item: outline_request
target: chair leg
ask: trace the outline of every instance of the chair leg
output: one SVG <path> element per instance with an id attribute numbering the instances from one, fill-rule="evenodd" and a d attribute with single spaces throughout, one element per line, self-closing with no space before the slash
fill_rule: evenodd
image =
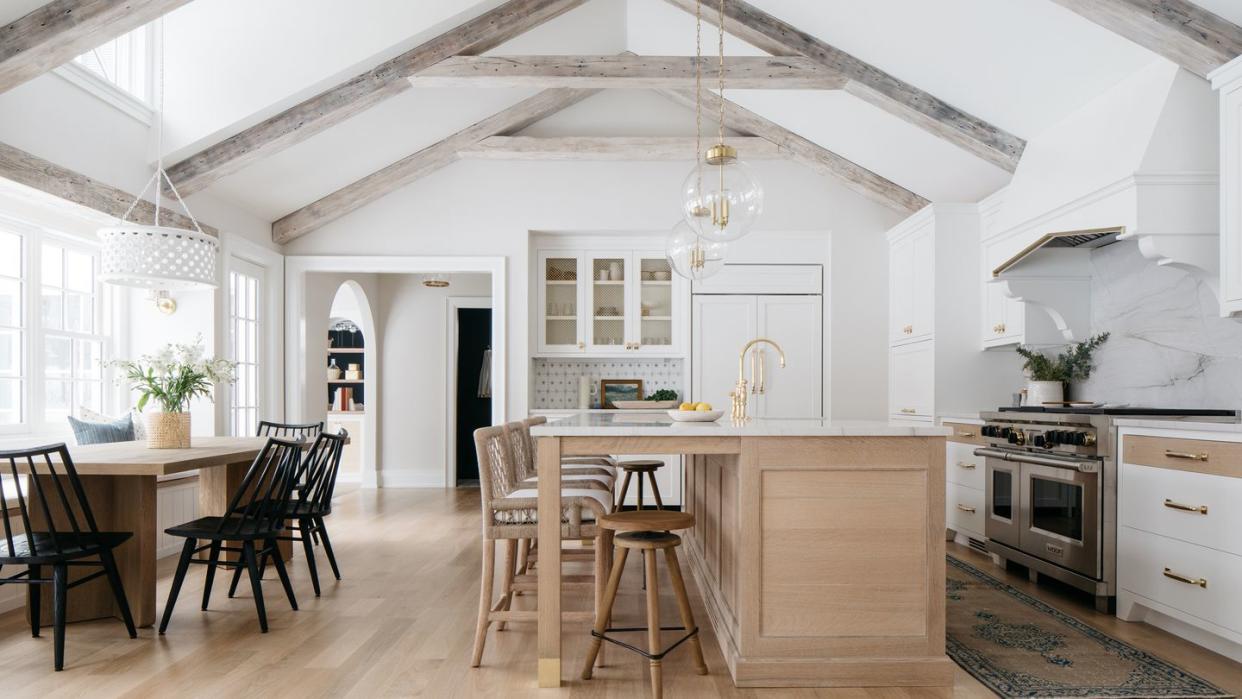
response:
<path id="1" fill-rule="evenodd" d="M 234 597 L 242 575 L 244 567 L 244 560 L 239 556 L 233 569 L 233 573 L 227 596 L 230 598 Z"/>
<path id="2" fill-rule="evenodd" d="M 524 575 L 528 573 L 530 560 L 530 539 L 523 538 L 518 540 L 517 561 L 517 565 L 516 576 Z M 514 591 L 513 595 L 518 596 L 522 595 L 522 591 Z"/>
<path id="3" fill-rule="evenodd" d="M 302 540 L 304 551 L 315 596 L 320 596 L 321 592 L 315 557 L 314 545 L 310 533 L 314 530 L 314 526 L 310 518 L 304 518 L 299 520 L 300 537 Z"/>
<path id="4" fill-rule="evenodd" d="M 339 570 L 325 525 L 322 517 L 316 517 L 315 520 L 316 527 L 335 578 L 339 581 L 341 577 Z"/>
<path id="5" fill-rule="evenodd" d="M 495 560 L 495 540 L 485 539 L 483 541 L 480 599 L 471 667 L 480 667 L 486 637 L 493 592 Z"/>
<path id="6" fill-rule="evenodd" d="M 664 506 L 657 482 L 655 472 L 653 471 L 647 474 L 651 487 L 653 496 L 656 502 L 657 510 L 663 510 Z"/>
<path id="7" fill-rule="evenodd" d="M 628 553 L 628 549 L 618 548 L 603 600 L 601 614 L 597 614 L 593 629 L 594 631 L 581 675 L 582 679 L 587 680 L 591 679 L 595 663 L 601 649 L 602 641 L 596 634 L 602 634 L 606 631 Z"/>
<path id="8" fill-rule="evenodd" d="M 193 554 L 197 539 L 187 538 L 184 544 L 164 611 L 158 631 L 163 636 L 170 621 L 171 615 L 181 588 Z"/>
<path id="9" fill-rule="evenodd" d="M 41 614 L 41 600 L 42 584 L 31 583 L 29 586 L 29 616 L 30 620 L 32 637 L 38 638 L 40 634 Z M 32 564 L 29 568 L 28 579 L 38 579 L 42 578 L 42 566 Z"/>
<path id="10" fill-rule="evenodd" d="M 210 548 L 209 557 L 205 579 L 201 605 L 201 608 L 204 612 L 208 609 L 210 596 L 216 571 L 219 563 L 220 549 L 222 545 L 222 541 L 213 541 Z"/>
<path id="11" fill-rule="evenodd" d="M 253 541 L 247 541 L 243 542 L 243 556 L 249 575 L 261 632 L 266 633 L 268 629 L 266 614 L 261 585 L 261 577 Z"/>
<path id="12" fill-rule="evenodd" d="M 604 614 L 603 604 L 607 589 L 607 583 L 610 571 L 610 556 L 613 546 L 614 531 L 610 529 L 599 528 L 594 544 L 595 553 L 594 564 L 594 612 L 597 618 Z M 604 657 L 606 650 L 602 645 L 597 655 L 596 666 L 602 667 L 605 661 Z M 607 617 L 604 624 L 607 629 Z"/>
<path id="13" fill-rule="evenodd" d="M 656 555 L 653 549 L 643 550 L 646 587 L 646 602 L 648 633 L 648 648 L 650 653 L 655 654 L 661 652 L 661 641 L 659 611 L 659 601 L 658 582 L 656 572 Z M 650 664 L 650 672 L 652 692 L 655 699 L 662 699 L 662 660 L 651 659 Z"/>
<path id="14" fill-rule="evenodd" d="M 106 575 L 117 605 L 121 612 L 123 620 L 130 638 L 137 638 L 137 634 L 129 605 L 118 570 L 112 549 L 105 549 L 100 556 Z"/>
<path id="15" fill-rule="evenodd" d="M 505 553 L 503 562 L 501 590 L 503 603 L 501 609 L 507 611 L 511 608 L 513 592 L 512 588 L 514 575 L 517 541 L 512 538 L 504 541 Z M 502 632 L 508 624 L 503 620 L 498 623 L 497 630 Z"/>
<path id="16" fill-rule="evenodd" d="M 53 593 L 54 597 L 53 610 L 54 638 L 54 664 L 56 672 L 62 670 L 64 663 L 64 644 L 68 582 L 67 576 L 68 566 L 62 563 L 53 566 Z"/>
<path id="17" fill-rule="evenodd" d="M 273 562 L 276 568 L 278 576 L 281 582 L 291 606 L 294 611 L 298 610 L 298 606 L 292 585 L 284 562 L 275 539 L 269 539 L 265 544 L 269 552 L 268 556 Z"/>
<path id="18" fill-rule="evenodd" d="M 675 595 L 682 623 L 688 633 L 697 628 L 688 597 L 675 548 L 671 547 L 664 549 L 666 562 L 669 572 L 670 579 Z M 696 670 L 699 675 L 707 675 L 708 671 L 704 658 L 699 635 L 695 634 L 689 640 Z"/>
<path id="19" fill-rule="evenodd" d="M 625 499 L 628 492 L 628 488 L 631 480 L 631 472 L 627 471 L 626 470 L 617 499 L 614 506 L 614 511 L 620 511 L 624 504 Z"/>

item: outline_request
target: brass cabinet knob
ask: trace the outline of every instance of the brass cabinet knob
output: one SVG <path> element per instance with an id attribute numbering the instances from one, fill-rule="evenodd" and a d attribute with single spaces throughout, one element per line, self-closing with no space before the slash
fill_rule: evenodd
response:
<path id="1" fill-rule="evenodd" d="M 908 335 L 913 333 L 913 326 L 911 325 L 907 325 L 903 327 L 902 331 L 903 333 Z"/>
<path id="2" fill-rule="evenodd" d="M 577 344 L 578 349 L 583 350 L 581 349 L 585 349 L 585 344 L 583 341 L 579 341 Z"/>

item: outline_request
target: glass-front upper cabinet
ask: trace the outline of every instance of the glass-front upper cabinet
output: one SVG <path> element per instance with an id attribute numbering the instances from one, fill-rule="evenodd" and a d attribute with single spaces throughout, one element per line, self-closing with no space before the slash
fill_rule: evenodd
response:
<path id="1" fill-rule="evenodd" d="M 631 315 L 627 281 L 630 275 L 630 255 L 626 253 L 592 253 L 586 260 L 590 272 L 588 313 L 591 320 L 588 347 L 593 352 L 625 351 L 631 347 L 627 331 L 627 318 Z"/>
<path id="2" fill-rule="evenodd" d="M 581 256 L 559 252 L 539 254 L 541 277 L 539 285 L 541 316 L 539 331 L 540 351 L 550 353 L 576 353 L 585 351 L 586 345 L 585 329 L 582 322 L 584 287 L 581 281 L 583 269 Z"/>
<path id="3" fill-rule="evenodd" d="M 666 353 L 675 349 L 675 294 L 672 268 L 666 256 L 661 253 L 641 253 L 635 256 L 635 265 L 637 277 L 633 286 L 635 297 L 631 306 L 637 310 L 634 326 L 629 333 L 633 349 L 641 352 Z"/>

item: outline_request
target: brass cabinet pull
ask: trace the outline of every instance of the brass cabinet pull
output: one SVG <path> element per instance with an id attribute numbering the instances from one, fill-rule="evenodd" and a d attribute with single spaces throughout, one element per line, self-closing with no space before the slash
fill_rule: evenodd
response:
<path id="1" fill-rule="evenodd" d="M 975 469 L 977 466 L 977 464 L 958 461 L 957 466 L 964 469 L 971 470 Z"/>
<path id="2" fill-rule="evenodd" d="M 907 325 L 903 327 L 902 332 L 905 334 L 912 334 L 913 332 L 913 326 L 911 325 Z"/>
<path id="3" fill-rule="evenodd" d="M 1207 580 L 1204 578 L 1193 578 L 1176 573 L 1166 566 L 1163 570 L 1164 576 L 1182 583 L 1198 586 L 1202 588 L 1207 588 Z"/>
<path id="4" fill-rule="evenodd" d="M 1208 508 L 1206 505 L 1200 506 L 1193 506 L 1179 503 L 1169 499 L 1165 499 L 1163 503 L 1165 507 L 1181 511 L 1192 512 L 1204 515 L 1208 515 Z"/>
<path id="5" fill-rule="evenodd" d="M 974 513 L 977 511 L 975 507 L 964 505 L 959 503 L 956 507 L 960 510 L 969 513 Z"/>
<path id="6" fill-rule="evenodd" d="M 959 431 L 956 433 L 958 437 L 967 438 L 972 438 L 976 435 L 972 432 L 966 431 Z"/>
<path id="7" fill-rule="evenodd" d="M 914 414 L 917 412 L 915 409 L 909 408 L 902 408 L 901 407 L 900 412 L 904 414 Z"/>
<path id="8" fill-rule="evenodd" d="M 1206 453 L 1200 453 L 1184 452 L 1166 449 L 1164 453 L 1166 457 L 1170 458 L 1194 460 L 1205 462 L 1209 460 L 1209 455 Z"/>

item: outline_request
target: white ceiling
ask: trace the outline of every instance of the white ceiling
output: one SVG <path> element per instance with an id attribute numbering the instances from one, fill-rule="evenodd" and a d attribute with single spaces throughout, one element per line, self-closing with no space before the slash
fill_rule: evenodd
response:
<path id="1" fill-rule="evenodd" d="M 970 113 L 1029 140 L 1116 83 L 1160 58 L 1047 0 L 869 0 L 865 2 L 806 2 L 802 0 L 750 0 L 754 5 Z M 529 90 L 419 88 L 411 90 L 216 183 L 209 191 L 268 219 L 278 218 L 526 97 Z M 944 202 L 976 201 L 1006 185 L 1011 175 L 960 148 L 842 91 L 726 91 L 735 102 L 932 200 Z M 626 49 L 641 54 L 691 55 L 694 51 L 694 17 L 662 0 L 593 0 L 496 49 L 492 53 L 614 54 Z M 650 93 L 619 90 L 600 95 L 530 128 L 527 133 L 543 135 L 690 135 L 693 131 L 692 113 Z M 255 115 L 199 125 L 207 145 L 258 120 Z M 490 0 L 456 8 L 453 23 L 500 4 Z M 1242 14 L 1238 0 L 1199 0 L 1200 4 L 1222 13 Z M 348 71 L 361 47 L 324 64 L 323 71 Z M 217 92 L 228 87 L 219 65 L 202 65 Z M 402 0 L 363 0 L 356 11 L 365 15 Z M 728 36 L 728 54 L 761 54 L 756 48 Z M 283 40 L 294 55 L 315 50 L 294 35 Z M 437 0 L 430 23 L 442 31 L 447 3 Z M 369 37 L 366 52 L 386 56 L 410 45 L 379 47 Z M 305 93 L 305 86 L 287 85 L 272 103 Z M 714 27 L 704 26 L 705 52 L 715 50 Z M 321 90 L 338 79 L 330 75 L 313 87 Z M 423 40 L 428 29 L 410 28 Z M 190 3 L 206 13 L 210 3 Z M 230 6 L 241 0 L 219 0 Z"/>

